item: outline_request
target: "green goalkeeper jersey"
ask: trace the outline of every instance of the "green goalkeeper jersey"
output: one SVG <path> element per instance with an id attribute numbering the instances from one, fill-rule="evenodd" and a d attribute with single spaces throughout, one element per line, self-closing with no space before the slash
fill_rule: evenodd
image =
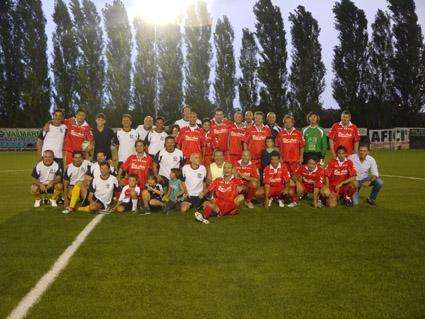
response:
<path id="1" fill-rule="evenodd" d="M 328 145 L 327 137 L 324 129 L 318 126 L 314 127 L 308 126 L 302 130 L 305 141 L 304 152 L 320 152 L 325 157 Z"/>

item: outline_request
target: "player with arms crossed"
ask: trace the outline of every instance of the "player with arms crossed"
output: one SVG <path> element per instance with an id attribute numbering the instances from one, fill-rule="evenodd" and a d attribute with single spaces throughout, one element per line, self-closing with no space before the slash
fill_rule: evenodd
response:
<path id="1" fill-rule="evenodd" d="M 345 146 L 339 146 L 337 149 L 337 158 L 331 160 L 328 164 L 325 170 L 325 193 L 329 192 L 329 195 L 327 205 L 332 208 L 336 207 L 339 197 L 343 200 L 347 206 L 353 206 L 352 198 L 356 190 L 356 178 L 357 174 L 352 161 L 347 159 Z"/>
<path id="2" fill-rule="evenodd" d="M 43 153 L 42 160 L 36 164 L 32 172 L 33 182 L 31 188 L 31 192 L 35 198 L 34 207 L 36 208 L 40 207 L 41 203 L 41 194 L 53 194 L 49 200 L 52 207 L 57 207 L 57 199 L 60 195 L 62 191 L 63 187 L 61 181 L 62 172 L 60 168 L 58 163 L 54 161 L 54 155 L 53 151 L 49 150 L 45 150 Z"/>
<path id="3" fill-rule="evenodd" d="M 241 179 L 233 176 L 233 167 L 231 163 L 225 163 L 224 166 L 223 177 L 218 178 L 211 183 L 208 187 L 208 192 L 213 193 L 213 199 L 209 201 L 204 202 L 204 211 L 202 215 L 199 211 L 195 212 L 195 219 L 200 222 L 207 224 L 209 223 L 208 219 L 212 216 L 217 216 L 221 217 L 227 215 L 234 215 L 238 213 L 238 209 L 244 201 L 244 197 L 241 193 L 244 188 L 245 182 Z"/>

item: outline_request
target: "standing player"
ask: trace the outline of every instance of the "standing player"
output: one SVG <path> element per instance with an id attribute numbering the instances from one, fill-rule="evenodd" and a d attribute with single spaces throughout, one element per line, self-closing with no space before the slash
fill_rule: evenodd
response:
<path id="1" fill-rule="evenodd" d="M 111 146 L 112 142 L 115 138 L 115 134 L 110 127 L 105 126 L 106 122 L 106 118 L 103 113 L 99 113 L 96 117 L 96 127 L 93 131 L 94 141 L 94 159 L 99 152 L 103 152 L 108 160 L 112 160 Z"/>
<path id="2" fill-rule="evenodd" d="M 181 128 L 186 127 L 190 125 L 189 121 L 190 117 L 191 110 L 190 106 L 186 104 L 186 105 L 183 106 L 182 111 L 182 119 L 176 121 L 175 124 L 179 126 L 181 130 Z M 199 126 L 201 126 L 201 121 L 198 119 L 197 118 L 196 124 Z"/>
<path id="3" fill-rule="evenodd" d="M 264 116 L 263 112 L 255 112 L 254 117 L 254 125 L 247 129 L 246 130 L 245 140 L 244 147 L 245 150 L 249 150 L 251 154 L 251 160 L 258 168 L 260 165 L 262 151 L 266 148 L 265 139 L 271 136 L 271 132 L 269 128 L 263 124 Z"/>
<path id="4" fill-rule="evenodd" d="M 243 116 L 240 111 L 236 111 L 234 115 L 234 124 L 230 126 L 228 141 L 228 152 L 226 160 L 234 165 L 237 161 L 241 159 L 243 148 L 243 144 L 245 136 L 245 132 L 246 130 L 243 124 Z"/>
<path id="5" fill-rule="evenodd" d="M 244 115 L 244 124 L 245 128 L 249 128 L 253 126 L 254 124 L 254 113 L 251 111 L 246 111 Z"/>
<path id="6" fill-rule="evenodd" d="M 143 190 L 147 181 L 148 176 L 153 172 L 157 177 L 157 173 L 154 167 L 153 162 L 153 158 L 145 152 L 146 148 L 145 142 L 141 140 L 137 140 L 135 144 L 136 154 L 130 155 L 120 168 L 118 174 L 118 179 L 121 185 L 128 185 L 128 178 L 122 179 L 123 173 L 134 174 L 138 176 L 139 187 Z"/>
<path id="7" fill-rule="evenodd" d="M 138 200 L 141 191 L 138 185 L 137 176 L 138 175 L 130 174 L 128 178 L 128 185 L 124 186 L 122 190 L 116 205 L 114 209 L 116 212 L 121 213 L 130 211 L 134 213 L 137 211 Z"/>
<path id="8" fill-rule="evenodd" d="M 213 181 L 208 187 L 208 191 L 213 194 L 213 199 L 204 203 L 204 213 L 195 212 L 195 219 L 200 222 L 208 224 L 208 219 L 212 216 L 218 216 L 233 215 L 237 214 L 240 206 L 244 202 L 244 197 L 241 193 L 244 188 L 244 182 L 242 179 L 233 177 L 233 167 L 231 163 L 225 163 L 224 168 L 224 176 Z"/>
<path id="9" fill-rule="evenodd" d="M 344 146 L 339 146 L 337 149 L 337 157 L 329 162 L 325 172 L 325 191 L 330 192 L 327 205 L 332 208 L 336 207 L 339 197 L 343 200 L 347 206 L 352 206 L 352 198 L 356 190 L 356 178 L 357 174 L 352 161 L 346 158 L 346 150 Z"/>
<path id="10" fill-rule="evenodd" d="M 279 132 L 281 131 L 281 127 L 277 125 L 277 118 L 275 113 L 273 112 L 268 112 L 266 118 L 266 120 L 267 124 L 271 131 L 271 136 L 273 139 L 274 140 Z"/>
<path id="11" fill-rule="evenodd" d="M 47 124 L 48 128 L 47 132 L 43 129 L 37 139 L 37 159 L 39 162 L 42 158 L 42 154 L 47 150 L 52 150 L 54 154 L 54 160 L 58 163 L 61 170 L 63 171 L 63 149 L 64 139 L 66 132 L 66 125 L 62 124 L 63 118 L 63 110 L 55 110 L 52 120 Z"/>
<path id="12" fill-rule="evenodd" d="M 318 196 L 325 198 L 329 197 L 329 193 L 323 189 L 324 181 L 324 170 L 318 164 L 315 157 L 308 157 L 306 164 L 300 167 L 295 174 L 297 181 L 297 195 L 300 197 L 310 193 L 313 194 L 313 206 L 317 208 L 322 206 L 322 203 Z"/>
<path id="13" fill-rule="evenodd" d="M 152 131 L 153 127 L 153 121 L 154 123 L 153 117 L 148 115 L 144 118 L 144 122 L 143 125 L 139 125 L 136 129 L 139 139 L 144 140 L 145 140 L 148 133 Z"/>
<path id="14" fill-rule="evenodd" d="M 101 174 L 98 178 L 94 178 L 91 182 L 89 188 L 89 196 L 88 194 L 89 205 L 79 208 L 78 211 L 91 212 L 104 211 L 108 211 L 112 202 L 115 193 L 119 191 L 120 189 L 117 178 L 110 174 L 110 166 L 108 162 L 103 162 L 100 166 Z"/>
<path id="15" fill-rule="evenodd" d="M 132 122 L 132 117 L 128 114 L 124 114 L 122 117 L 122 128 L 118 130 L 116 134 L 115 143 L 118 147 L 118 168 L 126 161 L 129 156 L 135 153 L 135 142 L 139 139 L 139 135 L 137 131 L 131 128 Z"/>
<path id="16" fill-rule="evenodd" d="M 206 177 L 207 173 L 206 168 L 201 164 L 201 159 L 200 154 L 194 153 L 190 157 L 190 164 L 186 164 L 182 169 L 183 182 L 182 185 L 184 190 L 185 190 L 183 203 L 182 201 L 181 206 L 181 212 L 185 212 L 189 210 L 191 206 L 198 208 L 202 205 L 203 199 L 207 192 L 206 183 Z"/>
<path id="17" fill-rule="evenodd" d="M 65 136 L 64 143 L 65 160 L 67 165 L 72 163 L 73 159 L 73 151 L 82 151 L 87 154 L 86 152 L 93 150 L 93 137 L 90 125 L 86 121 L 86 111 L 83 109 L 78 109 L 75 116 L 71 118 L 63 120 L 67 128 L 67 132 Z M 86 154 L 85 158 L 89 158 Z"/>
<path id="18" fill-rule="evenodd" d="M 230 126 L 234 123 L 224 118 L 224 110 L 218 107 L 215 111 L 215 115 L 213 120 L 211 122 L 211 133 L 215 138 L 217 143 L 215 148 L 223 152 L 223 154 L 226 154 L 228 147 L 228 139 Z"/>
<path id="19" fill-rule="evenodd" d="M 320 161 L 322 164 L 326 154 L 328 145 L 327 138 L 326 134 L 323 128 L 319 126 L 320 118 L 318 114 L 314 112 L 310 112 L 307 116 L 307 120 L 310 126 L 304 127 L 302 131 L 305 142 L 304 153 L 304 161 L 306 161 L 310 158 L 314 157 L 316 161 Z"/>
<path id="20" fill-rule="evenodd" d="M 165 131 L 165 119 L 162 117 L 158 117 L 155 122 L 155 128 L 147 134 L 145 141 L 147 143 L 148 147 L 148 153 L 153 156 L 155 156 L 160 150 L 164 149 L 164 146 L 165 140 L 168 135 Z"/>
<path id="21" fill-rule="evenodd" d="M 154 160 L 155 170 L 159 171 L 158 172 L 158 180 L 163 186 L 167 186 L 170 179 L 170 174 L 172 169 L 181 168 L 184 162 L 183 152 L 175 147 L 175 140 L 172 136 L 165 137 L 165 148 L 161 150 L 155 155 Z"/>
<path id="22" fill-rule="evenodd" d="M 86 178 L 86 176 L 90 171 L 91 162 L 83 158 L 83 153 L 79 151 L 75 151 L 73 155 L 73 163 L 69 164 L 66 169 L 64 175 L 64 179 L 63 183 L 64 189 L 64 196 L 65 200 L 64 204 L 66 208 L 62 213 L 67 214 L 74 211 L 76 206 L 79 201 L 82 201 L 86 198 L 88 189 L 88 181 Z"/>
<path id="23" fill-rule="evenodd" d="M 53 151 L 49 150 L 45 150 L 43 153 L 42 160 L 36 164 L 32 172 L 33 182 L 31 188 L 31 192 L 35 199 L 34 207 L 36 208 L 40 207 L 41 203 L 41 194 L 53 194 L 49 200 L 52 207 L 57 207 L 57 199 L 60 195 L 63 188 L 61 182 L 62 171 L 61 171 L 58 163 L 54 161 L 54 155 Z"/>
<path id="24" fill-rule="evenodd" d="M 204 134 L 202 129 L 198 127 L 197 122 L 197 115 L 195 112 L 191 112 L 189 116 L 189 126 L 181 128 L 176 138 L 176 141 L 182 151 L 185 158 L 187 160 L 190 158 L 191 154 L 197 153 L 198 154 L 202 154 L 202 150 L 205 144 L 205 139 Z"/>
<path id="25" fill-rule="evenodd" d="M 203 164 L 207 166 L 208 165 L 212 162 L 212 160 L 213 152 L 217 144 L 216 138 L 213 135 L 211 131 L 211 122 L 209 119 L 205 118 L 202 122 L 202 129 L 204 133 L 204 138 L 205 144 L 203 150 Z"/>
<path id="26" fill-rule="evenodd" d="M 255 207 L 252 203 L 252 200 L 256 194 L 259 187 L 260 181 L 258 167 L 254 165 L 251 161 L 251 155 L 249 151 L 245 150 L 242 154 L 242 158 L 238 161 L 236 163 L 234 167 L 235 171 L 235 175 L 240 178 L 244 181 L 245 191 L 245 203 L 247 207 L 251 209 Z"/>
<path id="27" fill-rule="evenodd" d="M 287 186 L 289 182 L 291 177 L 285 165 L 282 165 L 279 153 L 275 152 L 270 155 L 270 164 L 264 170 L 263 179 L 264 185 L 265 207 L 270 208 L 273 198 L 278 200 L 279 207 L 284 207 L 283 196 L 289 193 L 288 187 Z"/>
<path id="28" fill-rule="evenodd" d="M 328 134 L 331 153 L 333 158 L 335 159 L 337 155 L 337 149 L 340 145 L 345 147 L 347 156 L 358 152 L 358 147 L 360 139 L 360 134 L 357 126 L 351 123 L 351 114 L 347 111 L 343 111 L 341 115 L 341 121 L 332 125 L 330 132 Z"/>

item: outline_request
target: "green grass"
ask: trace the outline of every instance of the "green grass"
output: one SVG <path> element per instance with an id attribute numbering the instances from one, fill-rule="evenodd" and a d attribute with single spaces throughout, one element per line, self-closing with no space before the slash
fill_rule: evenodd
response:
<path id="1" fill-rule="evenodd" d="M 418 181 L 383 177 L 385 184 L 376 208 L 363 204 L 352 209 L 344 208 L 315 210 L 304 204 L 292 210 L 274 208 L 267 212 L 257 208 L 253 212 L 245 209 L 237 216 L 213 220 L 210 225 L 200 225 L 194 221 L 192 214 L 151 215 L 147 216 L 109 215 L 96 227 L 71 260 L 69 265 L 30 312 L 28 318 L 420 318 L 425 316 L 425 181 Z M 82 213 L 63 216 L 59 209 L 45 208 L 34 211 L 29 193 L 30 171 L 4 172 L 0 171 L 1 192 L 0 203 L 0 317 L 5 317 L 28 291 L 51 266 L 56 259 L 93 217 Z M 425 151 L 382 152 L 374 154 L 380 166 L 381 174 L 424 177 Z M 0 153 L 0 166 L 9 169 L 30 169 L 35 159 L 34 153 Z"/>

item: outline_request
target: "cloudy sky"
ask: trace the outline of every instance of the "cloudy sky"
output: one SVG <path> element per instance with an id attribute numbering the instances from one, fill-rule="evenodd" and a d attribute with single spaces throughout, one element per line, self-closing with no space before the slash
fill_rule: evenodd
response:
<path id="1" fill-rule="evenodd" d="M 289 26 L 288 15 L 299 5 L 303 5 L 309 10 L 318 21 L 321 31 L 320 40 L 322 47 L 323 59 L 327 70 L 326 77 L 326 89 L 322 97 L 325 107 L 337 107 L 332 95 L 332 91 L 331 84 L 333 75 L 332 68 L 333 47 L 337 44 L 337 33 L 334 27 L 334 20 L 332 8 L 335 1 L 329 0 L 273 0 L 274 4 L 280 7 L 284 20 L 286 32 L 287 32 L 288 52 L 291 51 Z M 214 21 L 224 15 L 228 16 L 232 24 L 235 31 L 235 44 L 234 42 L 236 56 L 238 59 L 241 43 L 242 28 L 246 27 L 253 31 L 255 30 L 255 17 L 252 10 L 255 0 L 207 0 L 209 9 Z M 365 11 L 368 20 L 369 30 L 370 32 L 370 26 L 378 9 L 387 9 L 387 0 L 354 0 L 357 6 Z M 47 22 L 47 34 L 49 38 L 49 47 L 51 47 L 51 38 L 55 26 L 52 20 L 54 0 L 43 0 L 43 7 Z M 147 1 L 157 1 L 155 0 L 123 0 L 127 8 L 131 23 L 135 16 L 139 15 L 140 6 L 140 2 Z M 425 0 L 416 0 L 417 12 L 423 31 L 425 24 Z M 109 0 L 93 0 L 100 11 Z M 290 57 L 288 63 L 288 70 L 290 65 Z"/>

